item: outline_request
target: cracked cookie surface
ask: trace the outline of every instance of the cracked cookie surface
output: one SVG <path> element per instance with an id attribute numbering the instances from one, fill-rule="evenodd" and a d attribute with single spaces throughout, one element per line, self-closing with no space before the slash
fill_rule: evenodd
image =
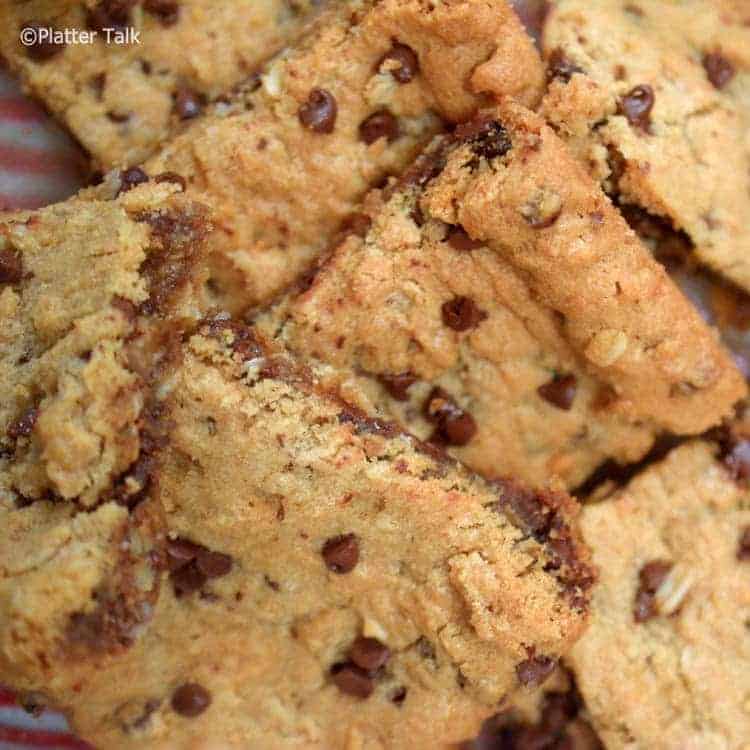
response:
<path id="1" fill-rule="evenodd" d="M 624 489 L 600 502 L 584 507 L 582 517 L 583 534 L 591 546 L 601 579 L 593 596 L 591 626 L 568 658 L 596 728 L 608 748 L 668 750 L 714 749 L 745 750 L 750 732 L 747 698 L 750 687 L 746 666 L 750 655 L 746 626 L 750 612 L 750 507 L 747 486 L 746 439 L 725 447 L 722 461 L 717 443 L 696 441 L 675 449 L 662 462 L 645 470 Z"/>
<path id="2" fill-rule="evenodd" d="M 257 319 L 258 325 L 302 355 L 332 365 L 331 376 L 365 395 L 368 407 L 394 416 L 422 439 L 432 439 L 485 476 L 513 475 L 541 484 L 553 476 L 574 487 L 607 458 L 624 462 L 640 459 L 661 429 L 695 434 L 721 421 L 744 392 L 742 377 L 709 329 L 550 128 L 532 113 L 511 105 L 459 128 L 456 135 L 436 144 L 395 187 L 371 196 L 360 219 L 362 237 L 352 234 L 323 262 L 309 285 Z"/>
<path id="3" fill-rule="evenodd" d="M 747 137 L 750 109 L 750 11 L 746 3 L 699 0 L 677 3 L 655 0 L 649 2 L 557 0 L 546 18 L 543 39 L 550 86 L 541 110 L 567 139 L 590 170 L 622 204 L 635 205 L 669 222 L 688 236 L 700 261 L 746 290 L 750 288 L 750 203 L 747 174 L 750 168 L 750 142 Z"/>
<path id="4" fill-rule="evenodd" d="M 186 345 L 182 366 L 168 387 L 174 429 L 161 469 L 158 494 L 168 517 L 167 565 L 170 571 L 147 627 L 124 655 L 91 658 L 56 674 L 49 691 L 70 713 L 81 735 L 107 748 L 279 747 L 364 748 L 432 747 L 470 737 L 508 691 L 541 682 L 584 627 L 591 573 L 572 527 L 575 504 L 564 494 L 531 491 L 514 482 L 488 484 L 389 424 L 372 420 L 324 389 L 286 357 L 266 348 L 251 330 L 219 316 Z"/>
<path id="5" fill-rule="evenodd" d="M 90 154 L 100 169 L 138 164 L 153 153 L 159 145 L 183 123 L 199 115 L 205 105 L 245 78 L 300 33 L 319 3 L 312 0 L 84 0 L 33 0 L 24 3 L 6 2 L 0 8 L 0 53 L 21 79 L 27 91 L 42 101 L 52 113 L 60 118 Z M 73 30 L 99 34 L 93 42 L 59 45 L 49 42 L 24 47 L 19 40 L 22 28 Z M 106 41 L 105 27 L 117 32 L 130 27 L 139 34 L 139 41 L 126 44 Z"/>

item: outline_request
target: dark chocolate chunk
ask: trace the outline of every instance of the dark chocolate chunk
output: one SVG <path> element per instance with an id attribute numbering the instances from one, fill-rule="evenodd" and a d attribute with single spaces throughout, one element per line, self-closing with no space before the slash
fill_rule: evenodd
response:
<path id="1" fill-rule="evenodd" d="M 365 699 L 371 695 L 374 689 L 374 682 L 368 672 L 350 663 L 334 665 L 331 669 L 331 678 L 335 685 L 344 693 L 358 698 Z"/>
<path id="2" fill-rule="evenodd" d="M 472 416 L 459 407 L 446 391 L 438 387 L 434 387 L 424 405 L 424 412 L 426 417 L 437 425 L 437 432 L 434 439 L 456 446 L 466 445 L 473 437 L 477 430 L 477 425 Z"/>
<path id="3" fill-rule="evenodd" d="M 635 87 L 620 100 L 620 111 L 627 119 L 630 124 L 643 130 L 648 131 L 650 126 L 650 116 L 655 102 L 654 93 L 652 87 L 644 84 Z"/>
<path id="4" fill-rule="evenodd" d="M 345 574 L 351 572 L 356 566 L 359 560 L 359 542 L 357 537 L 354 533 L 349 533 L 330 538 L 326 541 L 321 552 L 326 565 L 330 571 L 340 574 Z"/>
<path id="5" fill-rule="evenodd" d="M 654 560 L 644 564 L 639 573 L 639 587 L 636 593 L 634 607 L 634 618 L 636 622 L 643 623 L 658 615 L 658 610 L 655 597 L 657 591 L 666 578 L 673 566 L 671 562 L 663 560 Z"/>
<path id="6" fill-rule="evenodd" d="M 233 560 L 231 556 L 220 552 L 204 549 L 199 552 L 196 559 L 198 568 L 208 579 L 221 577 L 228 574 L 231 570 L 233 566 Z"/>
<path id="7" fill-rule="evenodd" d="M 557 375 L 549 382 L 541 386 L 537 389 L 540 396 L 553 405 L 562 410 L 570 410 L 575 399 L 577 388 L 577 379 L 575 375 L 569 374 L 567 375 Z"/>
<path id="8" fill-rule="evenodd" d="M 399 135 L 399 126 L 398 121 L 394 115 L 387 110 L 382 110 L 371 115 L 360 124 L 359 129 L 359 134 L 360 138 L 365 144 L 369 145 L 382 138 L 386 138 L 390 142 L 394 141 Z"/>
<path id="9" fill-rule="evenodd" d="M 486 312 L 478 307 L 471 297 L 461 296 L 457 296 L 443 304 L 441 310 L 443 323 L 450 328 L 459 332 L 463 332 L 471 329 L 477 326 L 488 317 Z"/>
<path id="10" fill-rule="evenodd" d="M 418 57 L 414 50 L 406 45 L 398 43 L 394 43 L 392 47 L 379 62 L 377 66 L 379 70 L 386 61 L 395 61 L 399 67 L 393 67 L 390 71 L 394 79 L 401 84 L 409 83 L 419 71 L 419 62 Z"/>
<path id="11" fill-rule="evenodd" d="M 93 8 L 88 11 L 87 18 L 88 27 L 93 30 L 103 33 L 105 29 L 113 29 L 121 31 L 132 26 L 131 9 L 136 4 L 136 0 L 101 0 Z"/>
<path id="12" fill-rule="evenodd" d="M 36 423 L 39 412 L 38 408 L 33 407 L 27 409 L 19 418 L 9 424 L 6 434 L 9 439 L 15 441 L 22 437 L 26 437 L 30 436 Z"/>
<path id="13" fill-rule="evenodd" d="M 543 683 L 551 674 L 555 670 L 556 663 L 553 659 L 543 656 L 531 656 L 531 657 L 519 663 L 516 667 L 517 678 L 522 685 L 536 687 Z"/>
<path id="14" fill-rule="evenodd" d="M 567 83 L 575 73 L 584 73 L 583 69 L 568 59 L 561 48 L 556 48 L 551 53 L 548 59 L 546 74 L 548 83 L 555 79 L 561 80 Z"/>
<path id="15" fill-rule="evenodd" d="M 408 390 L 418 379 L 409 372 L 397 374 L 381 374 L 378 379 L 388 392 L 391 397 L 398 401 L 407 401 L 409 397 Z"/>
<path id="16" fill-rule="evenodd" d="M 118 196 L 121 194 L 130 190 L 136 186 L 143 183 L 148 182 L 149 178 L 147 174 L 139 167 L 132 167 L 125 170 L 120 173 L 120 182 L 121 184 L 117 194 Z"/>
<path id="17" fill-rule="evenodd" d="M 23 277 L 23 263 L 20 253 L 9 247 L 0 248 L 0 284 L 15 284 L 20 282 Z"/>
<path id="18" fill-rule="evenodd" d="M 180 9 L 177 0 L 144 0 L 143 6 L 144 10 L 157 17 L 163 26 L 171 26 L 178 22 Z"/>
<path id="19" fill-rule="evenodd" d="M 469 122 L 461 125 L 455 129 L 454 137 L 455 141 L 469 144 L 475 156 L 491 160 L 505 155 L 512 147 L 512 143 L 505 127 L 498 121 L 486 115 L 482 115 Z"/>
<path id="20" fill-rule="evenodd" d="M 310 93 L 306 102 L 299 107 L 298 116 L 302 125 L 313 132 L 321 134 L 329 134 L 333 132 L 336 121 L 338 108 L 336 100 L 332 94 L 325 89 L 315 88 Z"/>
<path id="21" fill-rule="evenodd" d="M 208 579 L 206 575 L 199 568 L 195 560 L 171 572 L 170 577 L 176 597 L 180 597 L 185 596 L 200 590 L 206 583 Z"/>
<path id="22" fill-rule="evenodd" d="M 185 683 L 176 689 L 171 698 L 171 705 L 175 712 L 185 717 L 191 718 L 200 715 L 210 706 L 211 700 L 211 695 L 204 687 L 196 683 Z"/>
<path id="23" fill-rule="evenodd" d="M 735 75 L 736 71 L 732 63 L 724 57 L 718 52 L 704 54 L 702 62 L 708 78 L 712 85 L 719 90 L 726 86 Z"/>
<path id="24" fill-rule="evenodd" d="M 174 96 L 174 108 L 177 115 L 181 120 L 185 120 L 192 119 L 200 115 L 203 108 L 204 102 L 203 97 L 197 92 L 187 87 L 183 87 L 176 92 Z"/>
<path id="25" fill-rule="evenodd" d="M 390 658 L 390 650 L 385 645 L 375 638 L 363 637 L 359 637 L 352 645 L 349 652 L 349 658 L 355 665 L 369 672 L 374 672 L 384 666 Z"/>

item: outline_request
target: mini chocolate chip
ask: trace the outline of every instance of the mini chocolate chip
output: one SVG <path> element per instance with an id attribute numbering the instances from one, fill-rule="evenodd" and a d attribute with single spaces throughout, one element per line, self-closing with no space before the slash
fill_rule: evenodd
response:
<path id="1" fill-rule="evenodd" d="M 583 69 L 568 59 L 565 55 L 562 49 L 558 47 L 549 56 L 546 74 L 548 82 L 557 79 L 564 81 L 565 83 L 569 82 L 572 77 L 575 73 L 584 73 Z"/>
<path id="2" fill-rule="evenodd" d="M 577 387 L 577 379 L 575 375 L 569 374 L 567 375 L 557 375 L 549 382 L 541 386 L 537 389 L 540 396 L 553 405 L 562 410 L 570 410 L 576 395 Z"/>
<path id="3" fill-rule="evenodd" d="M 369 672 L 373 672 L 384 666 L 390 658 L 390 651 L 385 645 L 375 638 L 363 637 L 359 637 L 352 645 L 349 652 L 349 658 L 355 665 Z"/>
<path id="4" fill-rule="evenodd" d="M 191 718 L 199 715 L 205 711 L 209 706 L 211 702 L 211 695 L 205 688 L 196 683 L 185 683 L 176 689 L 171 698 L 171 705 L 175 712 L 183 716 Z"/>
<path id="5" fill-rule="evenodd" d="M 233 561 L 232 557 L 224 553 L 208 550 L 201 550 L 197 557 L 197 568 L 208 578 L 217 578 L 227 575 L 231 570 L 233 566 Z"/>
<path id="6" fill-rule="evenodd" d="M 542 656 L 533 656 L 521 662 L 516 667 L 516 672 L 519 682 L 524 686 L 538 686 L 548 678 L 555 669 L 556 663 L 553 659 Z"/>
<path id="7" fill-rule="evenodd" d="M 22 437 L 26 437 L 30 436 L 36 423 L 40 411 L 33 407 L 28 409 L 16 420 L 10 423 L 6 431 L 7 437 L 11 440 L 17 440 Z"/>
<path id="8" fill-rule="evenodd" d="M 299 107 L 298 116 L 302 125 L 313 132 L 321 134 L 329 134 L 333 132 L 337 116 L 337 102 L 333 95 L 325 89 L 315 88 L 310 93 L 306 102 Z"/>
<path id="9" fill-rule="evenodd" d="M 34 22 L 26 22 L 21 28 L 21 38 L 25 39 L 24 32 L 30 35 L 33 31 L 33 43 L 25 47 L 26 53 L 29 58 L 38 62 L 44 62 L 56 56 L 65 48 L 65 44 L 61 42 L 54 42 L 50 40 L 41 38 L 44 33 L 49 29 L 54 30 L 50 25 Z"/>
<path id="10" fill-rule="evenodd" d="M 388 142 L 394 141 L 399 136 L 399 126 L 398 121 L 395 116 L 386 110 L 382 110 L 373 114 L 361 123 L 359 127 L 359 132 L 360 138 L 365 144 L 369 145 L 382 138 L 387 138 Z"/>
<path id="11" fill-rule="evenodd" d="M 181 597 L 195 592 L 201 589 L 206 583 L 208 579 L 205 573 L 200 570 L 195 560 L 194 560 L 180 567 L 170 573 L 170 577 L 176 597 Z"/>
<path id="12" fill-rule="evenodd" d="M 343 574 L 348 573 L 356 567 L 359 559 L 359 544 L 357 536 L 353 533 L 349 533 L 330 538 L 326 541 L 321 552 L 327 567 L 332 571 L 339 574 Z"/>
<path id="13" fill-rule="evenodd" d="M 453 249 L 460 251 L 470 251 L 482 247 L 484 243 L 481 241 L 472 239 L 464 229 L 458 225 L 451 225 L 448 230 L 446 240 Z"/>
<path id="14" fill-rule="evenodd" d="M 124 30 L 132 25 L 130 13 L 131 8 L 135 5 L 136 0 L 101 0 L 96 6 L 88 11 L 87 18 L 88 27 L 93 30 L 103 33 L 105 29 Z"/>
<path id="15" fill-rule="evenodd" d="M 471 329 L 477 326 L 488 317 L 487 313 L 478 307 L 471 297 L 461 296 L 457 296 L 443 304 L 441 310 L 443 323 L 450 328 L 458 332 L 463 332 Z"/>
<path id="16" fill-rule="evenodd" d="M 174 96 L 174 108 L 177 115 L 181 120 L 185 120 L 192 119 L 200 115 L 203 107 L 203 99 L 200 94 L 187 87 L 183 87 L 176 92 Z"/>
<path id="17" fill-rule="evenodd" d="M 374 681 L 366 671 L 352 664 L 345 663 L 334 665 L 331 669 L 331 677 L 333 682 L 342 692 L 352 696 L 364 699 L 368 698 L 372 693 L 374 689 Z"/>
<path id="18" fill-rule="evenodd" d="M 417 54 L 413 49 L 406 45 L 398 43 L 394 43 L 392 47 L 381 59 L 377 67 L 379 70 L 386 61 L 395 61 L 399 65 L 390 70 L 391 74 L 396 81 L 402 84 L 409 83 L 419 71 L 419 62 Z"/>
<path id="19" fill-rule="evenodd" d="M 740 536 L 737 552 L 737 558 L 742 561 L 746 561 L 750 560 L 750 526 L 745 527 Z"/>
<path id="20" fill-rule="evenodd" d="M 21 254 L 13 249 L 8 247 L 2 247 L 0 250 L 0 284 L 17 284 L 23 279 L 23 264 Z"/>
<path id="21" fill-rule="evenodd" d="M 717 89 L 722 89 L 734 76 L 736 71 L 732 63 L 724 57 L 718 52 L 704 54 L 702 62 L 708 78 L 712 85 Z"/>
<path id="22" fill-rule="evenodd" d="M 391 694 L 390 699 L 393 703 L 399 706 L 404 702 L 407 696 L 408 689 L 404 686 L 400 686 L 394 690 Z"/>
<path id="23" fill-rule="evenodd" d="M 647 131 L 650 125 L 650 116 L 654 103 L 654 93 L 652 87 L 644 84 L 635 87 L 620 100 L 620 111 L 627 119 L 630 124 Z"/>
<path id="24" fill-rule="evenodd" d="M 187 187 L 187 183 L 184 177 L 175 172 L 168 171 L 170 172 L 165 172 L 158 175 L 154 178 L 156 183 L 172 183 L 179 184 L 183 193 Z"/>
<path id="25" fill-rule="evenodd" d="M 466 445 L 473 437 L 477 430 L 476 423 L 472 416 L 460 408 L 447 392 L 436 386 L 431 392 L 424 406 L 424 412 L 426 417 L 437 425 L 437 432 L 433 439 L 441 440 L 450 445 L 459 446 Z"/>
<path id="26" fill-rule="evenodd" d="M 149 178 L 147 174 L 139 167 L 132 167 L 121 172 L 120 177 L 120 182 L 121 184 L 117 194 L 118 196 L 125 192 L 127 192 L 136 186 L 143 183 L 148 182 Z"/>
<path id="27" fill-rule="evenodd" d="M 391 397 L 398 401 L 407 401 L 409 397 L 408 390 L 418 379 L 410 373 L 404 373 L 391 375 L 387 374 L 381 374 L 378 379 L 388 392 Z"/>
<path id="28" fill-rule="evenodd" d="M 666 578 L 673 566 L 671 562 L 663 560 L 654 560 L 644 564 L 639 573 L 639 587 L 636 593 L 634 607 L 634 620 L 639 623 L 645 622 L 655 617 L 658 613 L 655 597 L 657 591 Z"/>
<path id="29" fill-rule="evenodd" d="M 146 11 L 157 17 L 164 26 L 169 26 L 173 25 L 178 21 L 180 8 L 178 3 L 174 0 L 144 0 L 143 7 Z"/>

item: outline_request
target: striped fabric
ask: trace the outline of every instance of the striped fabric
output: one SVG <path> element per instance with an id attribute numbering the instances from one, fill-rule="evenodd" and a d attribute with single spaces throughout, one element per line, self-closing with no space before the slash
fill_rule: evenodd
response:
<path id="1" fill-rule="evenodd" d="M 0 70 L 0 210 L 35 208 L 67 198 L 81 186 L 86 169 L 86 162 L 79 150 L 67 135 L 49 119 L 42 108 L 24 97 L 10 77 Z M 35 718 L 21 709 L 10 691 L 0 687 L 0 750 L 92 750 L 89 746 L 68 733 L 64 717 L 48 711 Z"/>
<path id="2" fill-rule="evenodd" d="M 82 185 L 86 169 L 86 162 L 80 151 L 67 135 L 49 119 L 42 108 L 22 95 L 10 77 L 0 71 L 0 210 L 35 208 L 62 200 L 74 193 Z"/>

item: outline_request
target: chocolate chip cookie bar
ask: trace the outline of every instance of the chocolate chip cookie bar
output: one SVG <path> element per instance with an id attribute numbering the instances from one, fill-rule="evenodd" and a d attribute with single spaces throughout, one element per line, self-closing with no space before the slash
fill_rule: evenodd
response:
<path id="1" fill-rule="evenodd" d="M 435 747 L 470 738 L 510 690 L 537 685 L 553 671 L 556 660 L 584 630 L 592 573 L 574 528 L 575 503 L 562 493 L 531 491 L 518 482 L 486 483 L 428 446 L 344 403 L 284 354 L 268 348 L 253 331 L 221 315 L 210 320 L 185 346 L 180 369 L 163 387 L 174 428 L 163 456 L 155 493 L 165 509 L 168 529 L 164 578 L 152 618 L 125 653 L 105 654 L 94 648 L 73 663 L 46 651 L 33 671 L 16 661 L 12 638 L 4 638 L 1 678 L 44 693 L 67 710 L 80 734 L 100 748 L 274 747 L 367 748 Z M 28 591 L 23 575 L 4 583 L 13 590 Z"/>
<path id="2" fill-rule="evenodd" d="M 555 476 L 574 487 L 608 457 L 625 463 L 640 458 L 661 430 L 696 434 L 721 421 L 745 391 L 743 379 L 711 331 L 556 135 L 538 116 L 514 104 L 459 127 L 455 135 L 438 141 L 400 182 L 371 197 L 358 221 L 361 236 L 352 233 L 322 264 L 306 290 L 292 294 L 271 311 L 258 317 L 258 324 L 297 353 L 332 365 L 332 376 L 364 393 L 368 407 L 394 416 L 418 437 L 447 447 L 451 453 L 485 476 L 515 475 L 540 484 Z"/>
<path id="3" fill-rule="evenodd" d="M 181 196 L 177 184 L 165 182 L 133 188 L 112 201 L 72 201 L 35 212 L 7 215 L 0 219 L 0 385 L 3 395 L 0 413 L 0 671 L 3 680 L 23 688 L 25 679 L 39 681 L 51 671 L 64 672 L 67 665 L 95 650 L 114 653 L 128 646 L 149 618 L 158 595 L 160 574 L 157 562 L 165 537 L 163 515 L 152 493 L 159 453 L 167 426 L 157 395 L 162 380 L 173 366 L 182 331 L 196 322 L 192 288 L 203 283 L 202 249 L 208 226 L 204 209 Z"/>
<path id="4" fill-rule="evenodd" d="M 269 300 L 310 266 L 353 212 L 364 193 L 390 175 L 400 173 L 446 121 L 466 120 L 488 96 L 512 95 L 532 104 L 541 94 L 544 72 L 533 45 L 505 0 L 455 0 L 434 5 L 416 0 L 361 0 L 355 3 L 337 4 L 322 14 L 303 41 L 274 60 L 258 80 L 245 86 L 173 141 L 142 167 L 148 175 L 171 171 L 185 177 L 190 195 L 212 207 L 218 227 L 212 238 L 214 293 L 220 306 L 235 312 Z"/>
<path id="5" fill-rule="evenodd" d="M 655 750 L 701 748 L 745 749 L 750 735 L 750 714 L 747 703 L 750 681 L 746 667 L 750 656 L 747 626 L 750 607 L 750 496 L 747 490 L 749 442 L 736 436 L 719 442 L 699 441 L 676 448 L 660 463 L 647 469 L 625 488 L 602 502 L 585 507 L 582 516 L 583 532 L 591 547 L 602 578 L 593 596 L 591 627 L 569 658 L 595 726 L 608 749 L 631 748 Z"/>
<path id="6" fill-rule="evenodd" d="M 705 0 L 677 3 L 660 0 L 628 2 L 621 0 L 591 3 L 580 0 L 556 0 L 546 20 L 543 38 L 550 85 L 542 110 L 614 198 L 622 205 L 637 207 L 665 221 L 688 238 L 699 261 L 746 290 L 750 289 L 750 200 L 746 183 L 750 162 L 748 88 L 750 81 L 750 6 L 746 3 Z"/>
<path id="7" fill-rule="evenodd" d="M 295 38 L 319 5 L 318 0 L 33 0 L 25 2 L 4 2 L 0 7 L 0 54 L 21 79 L 28 92 L 42 101 L 69 129 L 102 169 L 137 164 L 152 154 L 162 141 L 183 123 L 197 116 L 205 105 L 255 71 L 267 59 Z M 41 36 L 48 29 L 61 33 L 67 30 L 78 32 L 80 37 L 61 42 Z M 138 36 L 120 44 L 115 35 L 132 29 Z M 97 35 L 90 41 L 83 41 L 79 33 Z"/>

